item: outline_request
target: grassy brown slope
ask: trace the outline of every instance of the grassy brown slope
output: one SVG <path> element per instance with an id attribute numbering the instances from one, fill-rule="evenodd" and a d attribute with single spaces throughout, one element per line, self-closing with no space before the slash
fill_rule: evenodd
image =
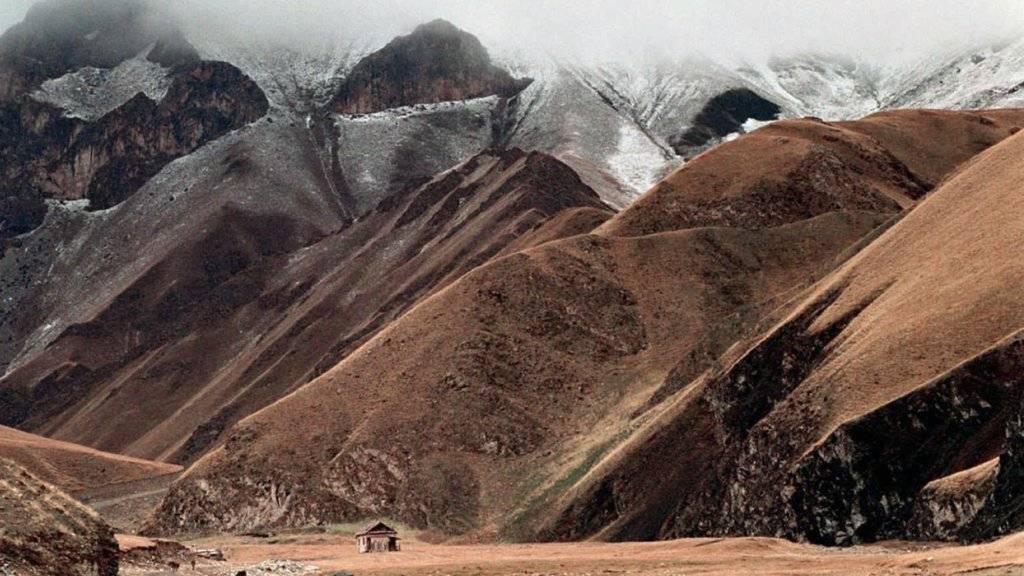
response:
<path id="1" fill-rule="evenodd" d="M 521 513 L 523 523 L 532 511 L 516 509 L 523 501 L 546 497 L 548 486 L 589 459 L 589 453 L 618 438 L 660 377 L 696 342 L 706 342 L 719 324 L 743 323 L 729 317 L 744 305 L 753 310 L 822 274 L 838 252 L 885 220 L 880 214 L 831 214 L 811 221 L 764 232 L 717 229 L 685 231 L 644 238 L 613 240 L 588 235 L 540 246 L 482 266 L 413 309 L 319 379 L 238 425 L 224 447 L 198 462 L 165 502 L 154 530 L 167 531 L 317 523 L 379 515 L 395 516 L 410 524 L 458 532 L 492 524 L 513 532 L 512 519 Z M 707 346 L 727 347 L 732 338 L 725 337 Z"/>
<path id="2" fill-rule="evenodd" d="M 66 491 L 71 492 L 102 487 L 107 485 L 140 480 L 170 474 L 178 471 L 180 467 L 167 464 L 137 459 L 99 451 L 81 446 L 42 437 L 0 426 L 0 457 L 14 462 L 28 470 L 35 476 Z"/>
<path id="3" fill-rule="evenodd" d="M 778 121 L 732 143 L 715 148 L 681 167 L 631 206 L 602 227 L 601 233 L 617 236 L 631 236 L 697 226 L 723 225 L 753 228 L 777 225 L 800 220 L 830 211 L 847 209 L 895 211 L 911 206 L 944 177 L 969 158 L 1010 135 L 1024 123 L 1024 110 L 1009 110 L 989 112 L 942 112 L 915 110 L 878 113 L 859 121 L 828 123 L 814 119 Z"/>
<path id="4" fill-rule="evenodd" d="M 915 176 L 931 187 L 938 185 L 950 172 L 950 167 L 957 167 L 984 150 L 1001 141 L 1024 126 L 1024 120 L 1019 109 L 998 109 L 973 112 L 941 110 L 898 110 L 877 113 L 857 121 L 834 123 L 838 126 L 869 136 L 881 144 L 910 169 Z"/>
<path id="5" fill-rule="evenodd" d="M 115 576 L 118 572 L 118 547 L 112 531 L 90 510 L 53 487 L 46 484 L 8 460 L 0 459 L 0 568 L 29 576 L 75 576 L 82 575 Z"/>
<path id="6" fill-rule="evenodd" d="M 1019 485 L 1020 401 L 1024 370 L 1024 299 L 1019 289 L 1024 273 L 1018 249 L 1024 244 L 1024 171 L 1024 136 L 1015 136 L 979 156 L 883 235 L 822 282 L 786 319 L 731 356 L 720 371 L 682 391 L 662 419 L 637 436 L 584 483 L 549 528 L 553 537 L 573 537 L 603 529 L 608 537 L 633 537 L 641 528 L 647 535 L 716 534 L 773 534 L 832 544 L 924 535 L 975 538 L 1021 528 L 1021 519 L 1009 513 L 1023 500 Z M 980 474 L 957 476 L 959 494 L 949 495 L 950 482 L 942 480 L 990 461 L 1003 453 L 997 481 Z"/>
<path id="7" fill-rule="evenodd" d="M 46 352 L 0 380 L 0 413 L 8 423 L 63 439 L 142 457 L 190 461 L 216 444 L 222 431 L 239 419 L 276 400 L 325 371 L 418 300 L 501 252 L 508 245 L 535 233 L 547 238 L 578 231 L 612 213 L 568 167 L 546 155 L 511 150 L 482 154 L 428 182 L 383 202 L 376 210 L 340 232 L 305 246 L 290 220 L 259 215 L 233 207 L 223 210 L 200 234 L 157 263 L 88 321 L 68 329 Z M 227 176 L 256 169 L 242 152 L 225 168 Z M 564 210 L 584 210 L 582 220 L 568 215 L 547 228 L 541 227 Z"/>

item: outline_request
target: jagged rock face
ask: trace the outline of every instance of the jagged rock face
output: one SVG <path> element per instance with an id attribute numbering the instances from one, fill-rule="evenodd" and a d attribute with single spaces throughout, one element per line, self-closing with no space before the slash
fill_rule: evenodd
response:
<path id="1" fill-rule="evenodd" d="M 92 208 L 101 209 L 118 204 L 173 159 L 189 153 L 209 141 L 262 117 L 268 111 L 268 102 L 259 87 L 230 64 L 215 62 L 202 62 L 179 72 L 163 100 L 158 104 L 137 97 L 107 117 L 101 132 L 83 139 L 83 143 L 76 146 L 75 164 L 81 164 L 85 154 L 96 167 L 86 193 Z"/>
<path id="2" fill-rule="evenodd" d="M 395 39 L 379 51 L 368 56 L 355 66 L 333 99 L 331 106 L 336 112 L 348 114 L 364 114 L 409 105 L 471 99 L 491 95 L 510 97 L 518 93 L 530 83 L 529 79 L 514 79 L 508 72 L 493 65 L 487 52 L 477 38 L 445 21 L 438 20 L 420 26 L 409 35 Z"/>
<path id="3" fill-rule="evenodd" d="M 141 93 L 94 123 L 67 117 L 56 107 L 27 99 L 20 104 L 6 103 L 0 112 L 0 149 L 3 153 L 0 169 L 5 178 L 3 194 L 5 198 L 4 214 L 15 224 L 2 232 L 4 236 L 13 236 L 39 224 L 38 208 L 43 198 L 89 199 L 91 209 L 105 209 L 120 203 L 168 163 L 229 131 L 254 121 L 266 113 L 269 105 L 261 90 L 232 65 L 216 62 L 201 62 L 178 70 L 164 98 L 158 104 Z"/>
<path id="4" fill-rule="evenodd" d="M 0 97 L 2 101 L 16 99 L 43 80 L 57 77 L 83 67 L 111 68 L 157 44 L 151 55 L 155 61 L 168 66 L 189 63 L 198 59 L 195 51 L 148 7 L 138 0 L 48 0 L 33 5 L 23 22 L 11 28 L 0 39 Z"/>
<path id="5" fill-rule="evenodd" d="M 926 484 L 955 471 L 969 469 L 987 460 L 1001 446 L 1007 413 L 1019 403 L 1019 342 L 1006 345 L 972 360 L 941 379 L 833 431 L 827 440 L 800 456 L 800 451 L 812 440 L 816 407 L 808 405 L 784 406 L 797 417 L 796 433 L 780 434 L 777 426 L 758 425 L 767 414 L 781 405 L 823 360 L 827 350 L 839 344 L 835 339 L 870 301 L 864 303 L 821 331 L 808 331 L 818 311 L 799 317 L 768 338 L 732 368 L 727 376 L 710 384 L 705 399 L 716 416 L 720 444 L 726 447 L 710 489 L 691 500 L 691 504 L 674 521 L 670 534 L 772 534 L 830 546 L 918 536 L 924 518 L 914 516 L 936 494 L 925 491 Z M 956 513 L 962 526 L 977 517 L 978 497 L 964 494 L 959 504 L 938 502 Z M 955 538 L 960 532 L 937 514 L 925 534 Z M 835 293 L 816 305 L 819 312 L 832 303 Z M 791 468 L 778 468 L 778 462 L 798 460 Z"/>
<path id="6" fill-rule="evenodd" d="M 111 528 L 102 522 L 96 514 L 53 487 L 44 483 L 8 460 L 0 459 L 0 515 L 3 519 L 0 529 L 0 558 L 18 573 L 30 576 L 114 576 L 118 575 L 119 549 Z"/>
<path id="7" fill-rule="evenodd" d="M 35 5 L 23 22 L 7 31 L 0 40 L 0 139 L 2 187 L 0 191 L 0 239 L 14 237 L 39 227 L 46 212 L 45 199 L 73 200 L 88 199 L 92 209 L 108 208 L 121 202 L 169 162 L 228 132 L 265 115 L 269 103 L 257 85 L 230 64 L 199 61 L 198 54 L 177 29 L 166 24 L 147 6 L 136 0 L 56 0 Z M 96 119 L 79 117 L 54 104 L 44 102 L 31 92 L 45 82 L 83 69 L 98 74 L 141 55 L 170 78 L 158 102 L 139 92 Z"/>
<path id="8" fill-rule="evenodd" d="M 1003 408 L 1009 414 L 1005 427 L 1003 451 L 998 460 L 997 473 L 989 477 L 984 477 L 969 487 L 976 494 L 988 494 L 984 500 L 976 497 L 975 503 L 980 500 L 982 504 L 970 513 L 958 516 L 960 530 L 950 534 L 961 540 L 972 541 L 986 540 L 1021 530 L 1024 526 L 1024 517 L 1021 513 L 1024 496 L 1024 403 L 1019 388 L 1022 384 L 1021 374 L 1024 369 L 1024 337 L 1019 334 L 1000 350 L 1001 368 L 1014 370 L 1016 389 L 1015 403 Z"/>
<path id="9" fill-rule="evenodd" d="M 744 124 L 749 120 L 768 121 L 777 119 L 782 110 L 779 106 L 747 88 L 734 88 L 717 95 L 710 99 L 693 119 L 692 124 L 684 133 L 670 139 L 671 144 L 678 154 L 684 155 L 713 141 L 743 131 Z"/>
<path id="10" fill-rule="evenodd" d="M 915 539 L 931 541 L 954 541 L 961 538 L 965 528 L 977 517 L 994 488 L 999 469 L 999 459 L 993 459 L 987 462 L 974 467 L 930 482 L 918 493 L 907 529 L 909 534 Z"/>

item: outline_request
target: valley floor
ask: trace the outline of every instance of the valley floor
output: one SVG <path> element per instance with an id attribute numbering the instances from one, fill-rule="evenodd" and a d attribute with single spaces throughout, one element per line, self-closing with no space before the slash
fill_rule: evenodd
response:
<path id="1" fill-rule="evenodd" d="M 689 575 L 741 576 L 746 575 L 942 575 L 969 574 L 973 576 L 1024 575 L 1024 533 L 988 544 L 964 546 L 896 542 L 842 549 L 819 547 L 766 538 L 692 539 L 665 542 L 611 544 L 607 543 L 436 545 L 413 540 L 405 541 L 402 552 L 376 555 L 356 553 L 351 536 L 323 534 L 276 536 L 265 540 L 231 537 L 212 538 L 188 543 L 192 548 L 218 548 L 224 552 L 228 562 L 201 564 L 195 573 L 207 576 L 229 574 L 248 568 L 249 574 L 316 574 L 295 568 L 286 571 L 264 572 L 252 568 L 269 560 L 285 560 L 320 569 L 320 574 L 349 573 L 356 575 L 417 575 L 572 576 L 619 574 L 662 576 Z M 129 575 L 160 574 L 130 568 L 122 572 Z M 193 573 L 184 567 L 180 574 Z"/>

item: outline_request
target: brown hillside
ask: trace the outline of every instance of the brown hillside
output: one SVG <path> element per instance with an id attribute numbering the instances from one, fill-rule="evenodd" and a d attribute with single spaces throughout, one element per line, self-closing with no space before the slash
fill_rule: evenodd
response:
<path id="1" fill-rule="evenodd" d="M 773 123 L 729 144 L 717 147 L 681 167 L 602 228 L 603 235 L 632 236 L 700 226 L 766 227 L 796 221 L 834 210 L 868 210 L 894 212 L 911 206 L 944 177 L 963 162 L 1024 126 L 1024 113 L 1020 110 L 989 111 L 973 113 L 909 110 L 878 113 L 859 121 L 829 123 L 816 119 L 789 120 Z"/>
<path id="2" fill-rule="evenodd" d="M 900 209 L 925 194 L 929 185 L 877 141 L 851 128 L 803 120 L 754 133 L 698 159 L 673 176 L 708 185 L 687 190 L 668 212 L 664 185 L 654 189 L 639 206 L 613 218 L 600 232 L 546 244 L 491 261 L 419 304 L 324 375 L 233 428 L 226 444 L 194 465 L 166 499 L 151 528 L 154 532 L 324 523 L 387 515 L 418 526 L 459 533 L 475 529 L 517 538 L 576 538 L 594 534 L 610 524 L 607 536 L 646 537 L 675 533 L 659 527 L 687 495 L 679 491 L 687 474 L 725 455 L 700 443 L 715 443 L 714 414 L 699 401 L 690 415 L 685 399 L 699 397 L 701 388 L 687 384 L 724 354 L 739 356 L 742 348 L 728 348 L 759 325 L 784 319 L 802 291 L 876 236 Z M 623 238 L 618 224 L 639 220 L 656 222 L 655 230 L 706 223 L 748 223 L 757 230 L 698 228 Z M 957 133 L 967 125 L 988 127 L 977 113 L 949 116 L 949 129 Z M 664 447 L 664 454 L 614 447 L 633 437 Z M 970 149 L 935 157 L 959 164 L 979 146 L 973 138 L 954 139 Z M 625 454 L 626 466 L 587 472 L 607 454 Z M 780 172 L 798 178 L 796 190 L 776 175 L 780 162 L 812 169 Z M 757 153 L 765 138 L 783 154 L 766 163 Z M 657 206 L 671 217 L 660 220 L 643 217 Z M 552 517 L 550 512 L 568 504 L 564 516 Z M 927 175 L 953 171 L 953 164 Z M 854 182 L 837 190 L 835 182 Z"/>
<path id="3" fill-rule="evenodd" d="M 212 216 L 203 233 L 183 242 L 97 310 L 93 319 L 71 326 L 47 349 L 0 381 L 0 421 L 56 438 L 141 457 L 188 462 L 215 444 L 224 428 L 323 373 L 412 304 L 518 241 L 544 240 L 585 230 L 612 213 L 569 167 L 548 156 L 511 150 L 482 154 L 416 188 L 386 200 L 374 211 L 337 233 L 309 242 L 311 232 L 282 214 L 266 215 L 228 204 Z M 225 158 L 225 177 L 231 179 L 260 169 L 245 148 L 238 147 Z"/>
<path id="4" fill-rule="evenodd" d="M 822 282 L 782 321 L 724 360 L 721 370 L 682 389 L 668 412 L 607 460 L 568 500 L 570 504 L 550 527 L 552 537 L 576 537 L 602 530 L 606 537 L 748 534 L 781 535 L 829 544 L 911 537 L 982 538 L 1024 527 L 1020 514 L 1021 390 L 1024 361 L 1024 298 L 1018 288 L 1024 277 L 1019 251 L 1024 244 L 1024 175 L 1024 136 L 1016 136 L 984 153 L 930 195 L 897 224 Z"/>
<path id="5" fill-rule="evenodd" d="M 717 451 L 701 452 L 714 431 L 699 420 L 679 420 L 674 410 L 698 389 L 687 385 L 757 324 L 783 319 L 799 294 L 872 238 L 903 205 L 911 205 L 928 187 L 879 143 L 845 127 L 839 139 L 827 139 L 828 125 L 807 121 L 784 124 L 787 134 L 806 132 L 818 139 L 795 147 L 820 149 L 816 156 L 848 159 L 830 165 L 828 178 L 807 178 L 797 170 L 801 205 L 782 193 L 764 196 L 765 205 L 750 204 L 743 192 L 776 177 L 777 163 L 755 162 L 736 171 L 736 161 L 765 135 L 760 132 L 727 145 L 693 163 L 717 182 L 731 179 L 731 186 L 688 191 L 691 196 L 738 207 L 734 212 L 758 229 L 697 228 L 632 237 L 609 236 L 619 222 L 630 221 L 632 208 L 605 225 L 602 235 L 585 235 L 537 246 L 484 265 L 425 300 L 318 379 L 236 426 L 225 445 L 196 464 L 168 496 L 151 528 L 152 532 L 320 523 L 389 514 L 413 525 L 459 533 L 476 529 L 515 538 L 588 536 L 636 509 L 646 524 L 621 527 L 619 537 L 653 537 L 680 499 L 671 468 L 677 461 L 698 470 L 688 458 L 713 462 Z M 637 452 L 631 476 L 606 476 L 610 483 L 591 484 L 590 468 L 630 437 L 662 431 L 673 452 L 655 454 L 670 468 L 663 476 L 645 452 Z M 559 521 L 551 517 L 564 493 L 582 480 L 587 488 Z M 963 122 L 982 124 L 970 113 L 951 117 L 951 130 L 960 130 Z M 719 224 L 738 222 L 701 209 L 692 213 Z M 658 227 L 689 225 L 671 214 Z M 642 490 L 652 485 L 663 490 L 646 502 Z M 838 196 L 835 182 L 860 182 Z M 972 153 L 966 150 L 945 156 L 958 162 Z M 785 156 L 794 166 L 806 161 L 807 155 Z M 616 497 L 637 485 L 633 501 Z M 790 190 L 784 180 L 771 191 Z M 678 422 L 684 433 L 669 433 Z M 647 198 L 663 195 L 659 186 Z"/>
<path id="6" fill-rule="evenodd" d="M 506 523 L 519 503 L 543 496 L 531 493 L 578 465 L 582 455 L 614 440 L 668 368 L 682 356 L 692 358 L 696 368 L 731 342 L 736 332 L 790 292 L 829 269 L 836 254 L 885 220 L 876 214 L 835 214 L 765 232 L 711 229 L 678 232 L 655 237 L 615 240 L 586 235 L 520 252 L 485 265 L 414 308 L 320 378 L 240 424 L 222 447 L 199 462 L 165 502 L 157 531 L 309 524 L 390 514 L 414 525 L 459 532 L 493 522 Z"/>
<path id="7" fill-rule="evenodd" d="M 0 458 L 0 570 L 28 576 L 116 576 L 118 572 L 118 546 L 112 531 L 90 510 L 53 487 L 48 485 L 10 461 Z"/>
<path id="8" fill-rule="evenodd" d="M 0 457 L 16 463 L 42 480 L 69 492 L 92 489 L 112 484 L 139 480 L 173 473 L 181 470 L 178 466 L 126 457 L 26 433 L 9 428 L 0 426 Z"/>

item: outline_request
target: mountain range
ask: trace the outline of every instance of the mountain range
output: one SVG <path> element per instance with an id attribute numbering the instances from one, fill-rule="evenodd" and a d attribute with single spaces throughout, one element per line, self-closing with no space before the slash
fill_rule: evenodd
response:
<path id="1" fill-rule="evenodd" d="M 172 534 L 320 525 L 386 516 L 442 535 L 510 540 L 645 539 L 763 534 L 838 546 L 889 539 L 981 540 L 1019 529 L 1022 347 L 1021 181 L 1024 39 L 935 57 L 896 68 L 813 54 L 731 65 L 693 56 L 641 64 L 585 62 L 488 50 L 474 35 L 440 19 L 376 46 L 357 38 L 327 50 L 304 50 L 193 34 L 151 4 L 135 0 L 45 0 L 0 38 L 0 426 L 0 455 L 42 480 L 72 492 L 185 471 L 146 523 L 149 534 Z"/>

